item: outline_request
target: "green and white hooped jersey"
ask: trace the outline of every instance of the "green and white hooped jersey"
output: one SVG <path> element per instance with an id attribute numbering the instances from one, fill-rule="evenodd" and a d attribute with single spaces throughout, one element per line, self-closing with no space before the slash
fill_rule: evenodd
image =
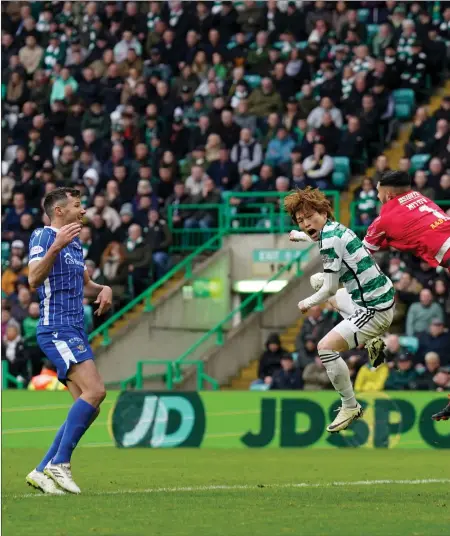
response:
<path id="1" fill-rule="evenodd" d="M 319 248 L 325 272 L 332 272 L 339 273 L 340 281 L 344 286 L 354 302 L 363 307 L 381 310 L 389 309 L 393 305 L 395 292 L 391 280 L 383 274 L 371 255 L 354 232 L 340 223 L 328 220 L 320 235 Z"/>

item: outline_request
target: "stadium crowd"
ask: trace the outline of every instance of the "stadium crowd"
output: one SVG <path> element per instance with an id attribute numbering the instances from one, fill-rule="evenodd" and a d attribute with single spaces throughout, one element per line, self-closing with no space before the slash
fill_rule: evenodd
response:
<path id="1" fill-rule="evenodd" d="M 113 287 L 117 308 L 170 270 L 176 230 L 207 230 L 217 226 L 217 211 L 208 207 L 190 210 L 184 205 L 219 204 L 224 192 L 281 192 L 310 185 L 327 190 L 346 186 L 332 182 L 336 156 L 349 158 L 353 173 L 361 173 L 376 157 L 376 176 L 364 180 L 355 197 L 358 226 L 366 227 L 377 213 L 374 183 L 388 164 L 382 152 L 398 129 L 393 92 L 396 88 L 413 89 L 418 103 L 412 134 L 399 167 L 412 171 L 416 188 L 433 198 L 450 200 L 449 152 L 448 139 L 450 99 L 430 118 L 424 103 L 446 69 L 450 32 L 450 9 L 442 2 L 269 2 L 2 2 L 2 351 L 13 374 L 28 378 L 41 369 L 41 356 L 35 340 L 38 311 L 36 296 L 27 281 L 27 248 L 32 230 L 48 222 L 41 209 L 44 195 L 61 184 L 78 187 L 87 214 L 80 236 L 91 279 Z M 429 331 L 420 347 L 422 365 L 429 350 L 440 354 L 433 344 L 437 318 L 449 325 L 448 279 L 439 279 L 435 271 L 389 254 L 383 262 L 399 289 L 398 331 L 413 336 Z M 297 365 L 289 358 L 278 360 L 287 379 L 290 370 L 317 366 L 313 347 L 318 336 L 302 332 Z M 230 198 L 237 212 L 245 212 L 254 199 Z M 86 329 L 95 327 L 91 306 L 85 303 Z M 302 376 L 291 385 L 308 384 Z M 433 302 L 431 319 L 427 302 Z"/>

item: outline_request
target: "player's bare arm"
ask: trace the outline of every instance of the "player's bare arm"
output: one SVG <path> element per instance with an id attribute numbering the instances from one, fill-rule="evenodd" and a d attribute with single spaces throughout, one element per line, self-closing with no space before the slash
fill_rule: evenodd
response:
<path id="1" fill-rule="evenodd" d="M 99 304 L 99 306 L 95 313 L 98 316 L 106 312 L 111 308 L 112 304 L 112 297 L 113 295 L 112 290 L 109 286 L 97 284 L 91 280 L 86 270 L 85 269 L 84 276 L 84 295 L 87 297 L 97 297 L 94 303 Z"/>
<path id="2" fill-rule="evenodd" d="M 79 233 L 81 229 L 81 225 L 78 223 L 72 223 L 62 227 L 58 232 L 54 241 L 42 259 L 37 260 L 29 265 L 29 273 L 28 277 L 30 286 L 37 288 L 42 284 L 49 275 L 50 272 L 60 251 L 66 247 Z"/>

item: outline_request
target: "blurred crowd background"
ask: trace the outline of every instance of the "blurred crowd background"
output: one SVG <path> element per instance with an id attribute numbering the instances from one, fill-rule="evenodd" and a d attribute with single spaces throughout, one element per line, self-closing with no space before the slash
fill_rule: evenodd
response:
<path id="1" fill-rule="evenodd" d="M 415 188 L 435 200 L 450 201 L 449 148 L 450 97 L 444 98 L 437 112 L 428 114 L 427 99 L 446 78 L 450 38 L 450 9 L 445 2 L 288 2 L 262 2 L 2 2 L 2 353 L 14 375 L 30 378 L 40 371 L 43 359 L 35 341 L 39 310 L 35 293 L 27 283 L 27 244 L 33 229 L 49 223 L 42 211 L 43 196 L 60 184 L 78 187 L 87 213 L 80 237 L 91 279 L 114 287 L 114 311 L 160 278 L 173 266 L 181 230 L 205 232 L 218 226 L 217 206 L 227 194 L 235 213 L 258 213 L 254 198 L 233 198 L 231 192 L 284 192 L 309 185 L 329 190 L 346 190 L 351 174 L 363 176 L 370 163 L 376 162 L 375 176 L 366 176 L 355 194 L 354 226 L 362 233 L 378 213 L 375 183 L 388 164 L 382 151 L 395 139 L 401 122 L 411 116 L 413 131 L 397 167 L 411 171 Z M 371 387 L 448 389 L 450 296 L 448 276 L 413 259 L 388 251 L 378 260 L 396 284 L 398 299 L 394 333 L 387 337 L 392 360 L 375 372 L 367 367 L 363 351 L 347 356 L 358 389 Z M 259 372 L 260 381 L 271 388 L 328 388 L 328 380 L 315 351 L 318 340 L 336 320 L 331 314 L 317 310 L 311 312 L 299 334 L 294 355 L 284 352 L 276 334 L 269 339 Z M 90 304 L 85 305 L 86 330 L 96 327 Z"/>

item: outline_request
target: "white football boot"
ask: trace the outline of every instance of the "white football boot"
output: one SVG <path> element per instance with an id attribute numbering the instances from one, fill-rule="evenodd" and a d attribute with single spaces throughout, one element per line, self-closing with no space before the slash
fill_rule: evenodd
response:
<path id="1" fill-rule="evenodd" d="M 71 493 L 77 494 L 81 493 L 81 491 L 77 484 L 74 482 L 71 471 L 71 467 L 70 463 L 66 463 L 56 464 L 49 463 L 45 468 L 44 473 L 49 477 L 61 488 Z"/>
<path id="2" fill-rule="evenodd" d="M 363 415 L 363 410 L 360 404 L 358 402 L 356 408 L 350 408 L 342 407 L 338 410 L 338 414 L 332 423 L 327 427 L 327 431 L 332 433 L 341 431 L 346 429 L 353 421 L 362 417 Z"/>
<path id="3" fill-rule="evenodd" d="M 35 469 L 29 473 L 26 478 L 26 482 L 31 486 L 36 489 L 41 491 L 46 494 L 55 495 L 65 495 L 64 491 L 58 488 L 52 479 L 45 474 Z"/>
<path id="4" fill-rule="evenodd" d="M 375 368 L 384 363 L 385 357 L 384 350 L 387 346 L 381 337 L 375 337 L 367 342 L 365 346 L 367 351 L 371 366 Z"/>

